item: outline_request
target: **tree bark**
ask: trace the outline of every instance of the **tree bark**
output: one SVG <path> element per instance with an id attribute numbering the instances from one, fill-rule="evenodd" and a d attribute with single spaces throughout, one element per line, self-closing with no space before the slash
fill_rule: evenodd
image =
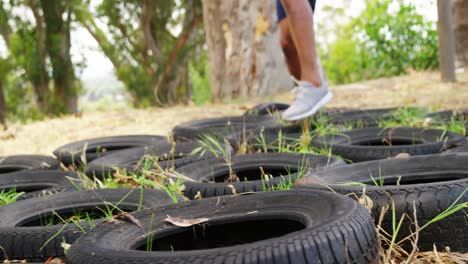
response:
<path id="1" fill-rule="evenodd" d="M 69 10 L 67 12 L 67 4 L 71 4 L 71 2 L 57 1 L 41 0 L 41 4 L 45 23 L 47 51 L 50 58 L 53 70 L 55 103 L 65 106 L 63 110 L 69 113 L 77 113 L 77 105 L 78 89 L 77 85 L 70 53 L 70 31 L 71 15 Z M 65 21 L 64 17 L 65 12 L 67 16 Z"/>
<path id="2" fill-rule="evenodd" d="M 230 99 L 236 96 L 245 97 L 249 96 L 268 95 L 290 86 L 287 69 L 284 62 L 284 58 L 280 48 L 276 15 L 276 2 L 269 0 L 250 1 L 246 0 L 231 1 L 213 0 L 203 0 L 203 11 L 207 45 L 209 54 L 210 72 L 213 100 Z"/>
<path id="3" fill-rule="evenodd" d="M 6 129 L 6 116 L 7 110 L 5 98 L 3 88 L 3 80 L 0 79 L 0 124 L 3 125 L 4 129 Z"/>
<path id="4" fill-rule="evenodd" d="M 32 11 L 36 21 L 37 46 L 39 59 L 39 65 L 37 65 L 37 74 L 35 79 L 31 80 L 35 92 L 37 97 L 37 101 L 39 108 L 43 113 L 48 113 L 52 110 L 49 107 L 49 78 L 46 69 L 46 48 L 44 20 L 42 16 L 39 8 L 35 0 L 30 0 L 29 5 Z"/>
<path id="5" fill-rule="evenodd" d="M 454 22 L 454 27 L 456 39 L 456 48 L 457 58 L 458 64 L 462 67 L 468 67 L 468 0 L 455 0 L 453 4 Z"/>

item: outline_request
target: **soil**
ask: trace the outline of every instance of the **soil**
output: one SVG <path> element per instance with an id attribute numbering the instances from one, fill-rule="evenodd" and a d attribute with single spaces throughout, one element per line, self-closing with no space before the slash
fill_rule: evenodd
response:
<path id="1" fill-rule="evenodd" d="M 242 114 L 245 110 L 260 102 L 277 101 L 291 102 L 292 98 L 288 92 L 273 96 L 220 104 L 211 104 L 203 106 L 177 106 L 165 108 L 131 109 L 125 111 L 105 112 L 90 112 L 58 118 L 49 119 L 24 125 L 18 124 L 9 124 L 9 129 L 0 132 L 0 156 L 20 154 L 45 154 L 50 155 L 52 151 L 62 145 L 78 140 L 103 136 L 139 134 L 169 135 L 172 128 L 180 123 L 196 119 Z M 374 80 L 351 84 L 330 87 L 334 94 L 334 100 L 326 107 L 369 108 L 376 108 L 406 106 L 414 106 L 429 107 L 434 110 L 467 108 L 466 103 L 468 99 L 468 72 L 458 74 L 458 83 L 441 83 L 439 72 L 413 72 L 404 76 Z"/>

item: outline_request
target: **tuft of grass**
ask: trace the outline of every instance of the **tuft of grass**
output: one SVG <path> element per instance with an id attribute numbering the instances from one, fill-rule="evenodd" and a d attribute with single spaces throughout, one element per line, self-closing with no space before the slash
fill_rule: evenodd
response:
<path id="1" fill-rule="evenodd" d="M 391 118 L 387 118 L 378 120 L 378 124 L 380 128 L 402 127 L 426 127 L 426 114 L 429 112 L 425 109 L 420 108 L 404 107 L 398 109 L 393 112 Z"/>
<path id="2" fill-rule="evenodd" d="M 215 137 L 208 135 L 202 135 L 198 142 L 200 145 L 200 147 L 196 148 L 192 151 L 191 155 L 199 155 L 200 157 L 204 156 L 207 152 L 212 154 L 216 157 L 226 157 L 229 155 L 231 148 L 230 144 L 226 140 L 222 143 Z"/>
<path id="3" fill-rule="evenodd" d="M 260 167 L 261 173 L 262 187 L 262 191 L 265 192 L 270 191 L 274 191 L 291 190 L 295 182 L 301 179 L 307 172 L 310 167 L 309 163 L 303 159 L 299 165 L 299 169 L 296 173 L 296 177 L 293 181 L 292 174 L 293 174 L 290 170 L 290 168 L 285 168 L 288 174 L 284 176 L 280 176 L 281 180 L 276 184 L 272 186 L 268 185 L 268 181 L 273 178 L 273 176 L 264 172 L 263 168 Z"/>
<path id="4" fill-rule="evenodd" d="M 24 194 L 24 192 L 16 192 L 15 188 L 8 190 L 1 190 L 0 193 L 0 206 L 6 205 L 8 204 L 15 203 L 20 196 Z"/>

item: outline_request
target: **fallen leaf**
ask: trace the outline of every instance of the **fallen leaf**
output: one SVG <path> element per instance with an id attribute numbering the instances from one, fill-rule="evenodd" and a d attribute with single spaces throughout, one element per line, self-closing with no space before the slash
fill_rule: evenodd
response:
<path id="1" fill-rule="evenodd" d="M 174 225 L 181 227 L 188 227 L 206 222 L 210 219 L 208 218 L 199 218 L 189 219 L 185 219 L 178 217 L 170 217 L 169 214 L 165 220 L 166 221 Z"/>
<path id="2" fill-rule="evenodd" d="M 392 158 L 398 159 L 409 158 L 410 156 L 410 154 L 406 153 L 401 153 L 397 155 Z"/>

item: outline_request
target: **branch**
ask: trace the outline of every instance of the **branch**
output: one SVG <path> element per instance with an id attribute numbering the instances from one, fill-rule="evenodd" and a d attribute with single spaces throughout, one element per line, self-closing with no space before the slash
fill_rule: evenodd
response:
<path id="1" fill-rule="evenodd" d="M 151 22 L 153 15 L 153 11 L 152 0 L 144 0 L 142 10 L 143 10 L 142 19 L 141 24 L 142 22 L 142 26 L 144 38 L 145 45 L 144 43 L 144 52 L 146 53 L 148 49 L 152 51 L 153 56 L 155 56 L 158 60 L 162 57 L 162 53 L 161 51 L 156 44 L 156 43 L 153 37 L 151 26 Z"/>
<path id="2" fill-rule="evenodd" d="M 96 41 L 101 48 L 101 49 L 109 60 L 110 60 L 113 65 L 115 69 L 118 69 L 120 65 L 120 61 L 118 60 L 117 56 L 114 51 L 113 46 L 108 40 L 103 32 L 96 24 L 91 13 L 89 11 L 86 6 L 82 6 L 74 9 L 75 14 L 77 19 L 80 23 L 91 35 Z"/>
<path id="3" fill-rule="evenodd" d="M 185 23 L 183 30 L 177 39 L 173 49 L 171 51 L 166 62 L 163 74 L 161 76 L 155 88 L 154 92 L 156 100 L 159 100 L 158 97 L 161 87 L 166 81 L 176 64 L 177 55 L 179 54 L 181 49 L 185 46 L 192 32 L 196 27 L 201 22 L 203 18 L 201 14 L 195 14 L 192 19 Z"/>

